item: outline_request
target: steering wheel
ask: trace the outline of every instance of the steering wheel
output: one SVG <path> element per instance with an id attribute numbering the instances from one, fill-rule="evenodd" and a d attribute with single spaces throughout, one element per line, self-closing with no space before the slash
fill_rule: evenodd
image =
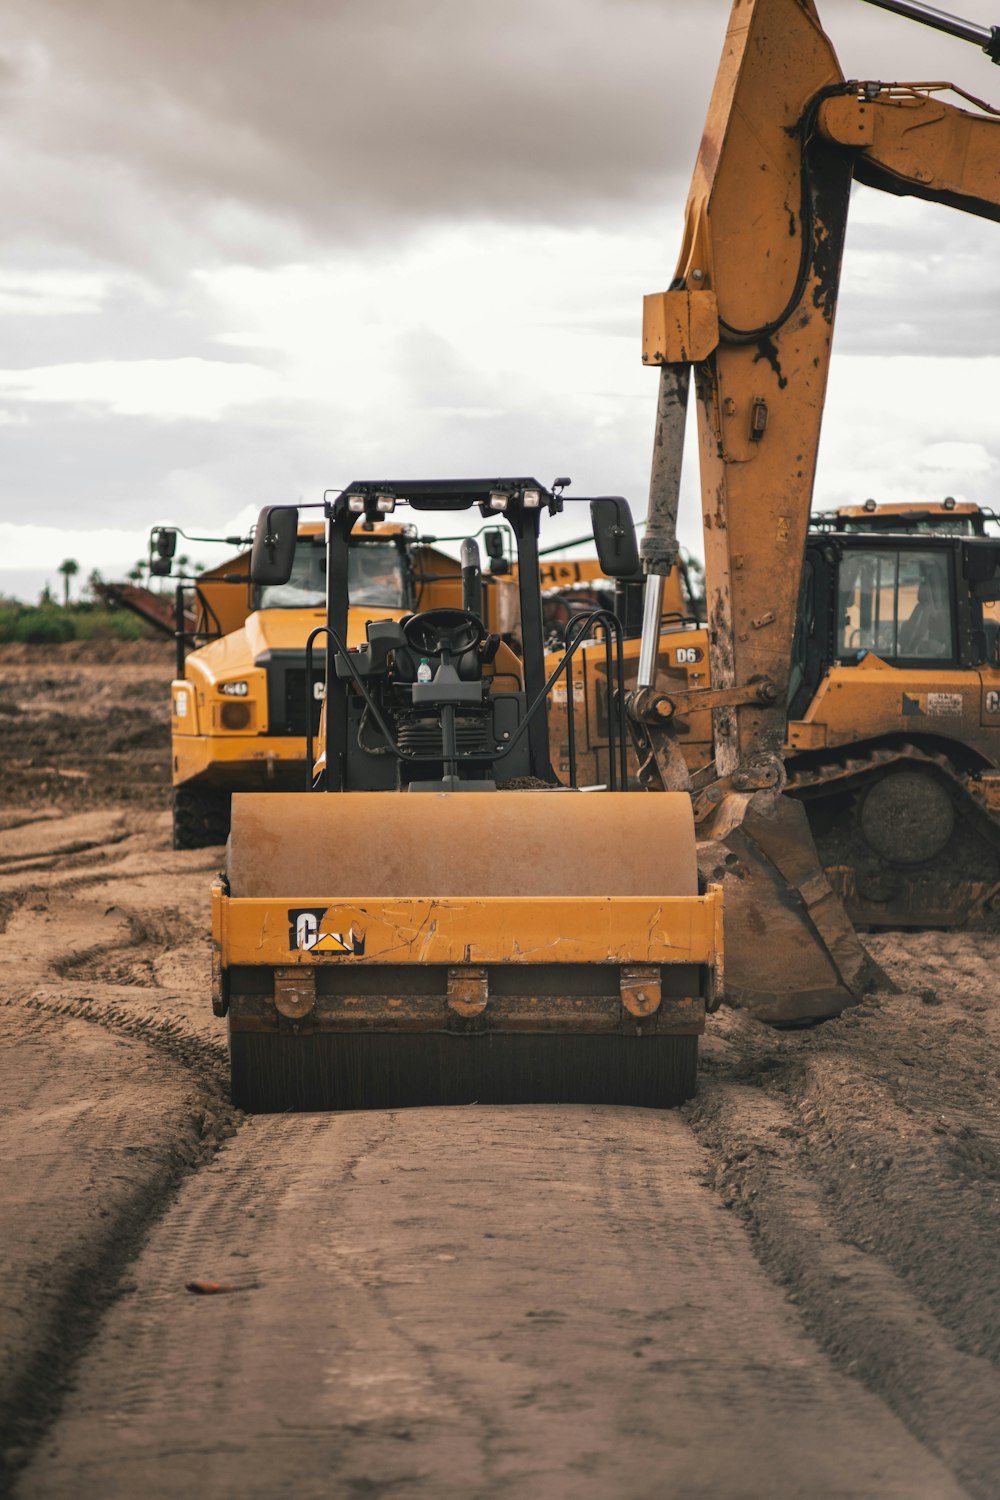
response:
<path id="1" fill-rule="evenodd" d="M 472 613 L 461 609 L 439 608 L 412 615 L 401 624 L 408 645 L 419 653 L 436 654 L 446 648 L 454 657 L 476 647 L 487 633 L 482 621 Z"/>

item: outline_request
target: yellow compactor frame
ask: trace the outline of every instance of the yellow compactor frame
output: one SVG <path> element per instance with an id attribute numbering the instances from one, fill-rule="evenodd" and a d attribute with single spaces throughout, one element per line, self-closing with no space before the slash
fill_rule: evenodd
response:
<path id="1" fill-rule="evenodd" d="M 722 898 L 718 887 L 698 894 L 691 806 L 687 797 L 510 790 L 482 797 L 456 793 L 235 795 L 229 869 L 213 894 L 214 1009 L 228 1016 L 234 1103 L 252 1109 L 389 1107 L 425 1103 L 562 1101 L 673 1105 L 694 1092 L 698 1037 L 722 987 Z"/>

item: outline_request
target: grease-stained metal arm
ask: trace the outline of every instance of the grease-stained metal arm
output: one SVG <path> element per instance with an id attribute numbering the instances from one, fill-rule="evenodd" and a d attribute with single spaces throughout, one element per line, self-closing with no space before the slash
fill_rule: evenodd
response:
<path id="1" fill-rule="evenodd" d="M 654 683 L 665 577 L 678 562 L 679 554 L 676 530 L 686 418 L 690 381 L 690 364 L 670 363 L 661 365 L 655 438 L 646 526 L 640 550 L 646 577 L 644 599 L 644 612 L 638 669 L 638 688 L 650 688 Z"/>
<path id="2" fill-rule="evenodd" d="M 836 146 L 849 148 L 855 179 L 885 192 L 941 203 L 984 218 L 1000 221 L 1000 116 L 995 112 L 974 114 L 936 97 L 947 85 L 861 83 L 853 95 L 843 94 L 823 100 L 818 111 L 819 134 Z"/>
<path id="3" fill-rule="evenodd" d="M 979 46 L 995 64 L 1000 64 L 1000 26 L 985 26 L 969 21 L 915 0 L 866 0 L 866 3 L 872 4 Z"/>

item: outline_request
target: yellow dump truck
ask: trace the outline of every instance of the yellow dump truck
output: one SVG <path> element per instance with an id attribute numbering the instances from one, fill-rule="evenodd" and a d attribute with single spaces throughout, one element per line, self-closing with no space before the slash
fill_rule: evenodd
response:
<path id="1" fill-rule="evenodd" d="M 296 791 L 308 785 L 306 742 L 309 725 L 318 726 L 323 686 L 318 680 L 307 704 L 304 687 L 306 640 L 311 630 L 326 619 L 326 549 L 322 522 L 304 522 L 298 534 L 290 579 L 282 585 L 254 586 L 249 577 L 249 550 L 196 577 L 192 587 L 178 593 L 178 668 L 171 690 L 171 738 L 174 848 L 191 848 L 224 843 L 229 831 L 231 794 L 238 790 Z M 363 640 L 366 620 L 395 618 L 415 608 L 448 605 L 461 597 L 459 561 L 417 537 L 413 529 L 381 520 L 352 536 L 348 565 L 353 605 L 347 628 L 351 645 Z M 493 606 L 496 588 L 507 581 L 502 573 L 487 579 L 486 612 Z M 156 528 L 157 543 L 166 528 Z"/>

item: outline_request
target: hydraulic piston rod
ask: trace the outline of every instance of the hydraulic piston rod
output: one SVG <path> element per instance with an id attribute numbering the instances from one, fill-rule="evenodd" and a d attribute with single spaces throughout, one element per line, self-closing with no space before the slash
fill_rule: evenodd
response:
<path id="1" fill-rule="evenodd" d="M 640 550 L 645 573 L 644 612 L 638 669 L 637 685 L 641 690 L 654 684 L 665 576 L 677 563 L 679 555 L 676 532 L 685 426 L 690 383 L 690 366 L 686 364 L 662 364 L 660 376 L 655 436 L 646 527 Z"/>
<path id="2" fill-rule="evenodd" d="M 866 2 L 909 18 L 981 47 L 994 63 L 1000 63 L 1000 27 L 980 25 L 923 3 L 919 0 L 866 0 Z"/>

